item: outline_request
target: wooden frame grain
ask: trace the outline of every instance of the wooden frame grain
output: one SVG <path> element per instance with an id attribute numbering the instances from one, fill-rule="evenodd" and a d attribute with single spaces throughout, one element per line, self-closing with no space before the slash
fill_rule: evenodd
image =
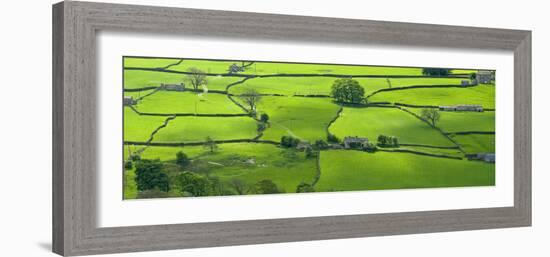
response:
<path id="1" fill-rule="evenodd" d="M 419 233 L 530 226 L 531 222 L 531 31 L 404 23 L 220 11 L 66 1 L 53 5 L 53 251 L 61 255 L 78 255 L 251 244 Z M 505 50 L 514 52 L 515 119 L 514 207 L 375 214 L 240 221 L 105 228 L 96 227 L 96 107 L 96 32 L 101 30 L 164 33 L 226 37 L 250 37 L 262 40 L 289 40 L 305 42 L 344 42 L 350 44 L 383 44 L 432 47 Z"/>

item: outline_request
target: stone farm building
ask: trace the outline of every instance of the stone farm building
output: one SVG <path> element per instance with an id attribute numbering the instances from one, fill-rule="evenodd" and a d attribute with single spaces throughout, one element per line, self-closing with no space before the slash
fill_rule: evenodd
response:
<path id="1" fill-rule="evenodd" d="M 490 163 L 495 163 L 496 158 L 494 153 L 479 153 L 475 154 L 467 155 L 468 159 L 473 160 L 478 160 Z"/>
<path id="2" fill-rule="evenodd" d="M 456 105 L 454 106 L 439 106 L 439 109 L 442 111 L 462 111 L 479 112 L 483 112 L 483 107 L 480 105 Z"/>
<path id="3" fill-rule="evenodd" d="M 492 82 L 495 78 L 495 76 L 493 72 L 491 71 L 485 71 L 481 70 L 483 71 L 478 71 L 476 75 L 476 79 L 478 83 L 487 84 Z"/>
<path id="4" fill-rule="evenodd" d="M 180 91 L 180 92 L 185 90 L 185 85 L 184 83 L 176 84 L 169 84 L 161 83 L 160 89 L 168 91 Z"/>
<path id="5" fill-rule="evenodd" d="M 367 146 L 365 145 L 369 143 L 369 141 L 367 138 L 363 138 L 355 136 L 356 137 L 345 137 L 343 141 L 344 147 L 346 149 L 361 147 Z"/>
<path id="6" fill-rule="evenodd" d="M 124 106 L 128 106 L 136 104 L 137 102 L 138 101 L 134 100 L 132 96 L 124 96 L 123 100 L 123 104 Z"/>

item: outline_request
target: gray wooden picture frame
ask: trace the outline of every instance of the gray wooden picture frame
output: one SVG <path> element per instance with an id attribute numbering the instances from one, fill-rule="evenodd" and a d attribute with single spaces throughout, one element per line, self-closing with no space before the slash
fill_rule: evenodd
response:
<path id="1" fill-rule="evenodd" d="M 529 226 L 531 222 L 531 31 L 450 26 L 266 14 L 142 6 L 66 1 L 53 5 L 53 252 L 66 256 L 140 251 L 269 243 L 420 233 Z M 251 38 L 263 40 L 288 40 L 304 42 L 331 42 L 353 44 L 383 44 L 411 46 L 514 51 L 514 148 L 514 207 L 509 207 L 336 216 L 203 223 L 101 228 L 96 226 L 96 153 L 96 106 L 97 102 L 96 83 L 96 33 L 101 30 L 160 33 L 207 36 Z"/>

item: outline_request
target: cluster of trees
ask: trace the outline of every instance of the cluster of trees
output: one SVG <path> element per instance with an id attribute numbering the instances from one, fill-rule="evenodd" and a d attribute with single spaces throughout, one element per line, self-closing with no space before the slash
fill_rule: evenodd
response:
<path id="1" fill-rule="evenodd" d="M 421 118 L 428 122 L 430 124 L 435 127 L 437 122 L 440 120 L 440 116 L 439 110 L 438 110 L 434 108 L 425 108 L 421 110 Z"/>
<path id="2" fill-rule="evenodd" d="M 450 69 L 438 68 L 423 68 L 422 73 L 427 76 L 446 76 L 450 74 Z"/>
<path id="3" fill-rule="evenodd" d="M 331 93 L 337 102 L 348 103 L 359 103 L 363 102 L 365 93 L 364 88 L 360 85 L 358 81 L 348 78 L 336 79 L 333 84 Z"/>
<path id="4" fill-rule="evenodd" d="M 378 144 L 379 146 L 388 147 L 399 147 L 399 143 L 398 138 L 393 136 L 379 135 L 378 140 Z"/>

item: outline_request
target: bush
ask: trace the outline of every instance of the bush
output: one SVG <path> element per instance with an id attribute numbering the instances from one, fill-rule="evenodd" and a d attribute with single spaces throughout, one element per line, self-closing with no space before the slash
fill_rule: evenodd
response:
<path id="1" fill-rule="evenodd" d="M 422 73 L 427 76 L 446 76 L 450 74 L 450 70 L 449 69 L 439 68 L 423 68 L 423 69 Z"/>
<path id="2" fill-rule="evenodd" d="M 367 143 L 363 146 L 363 150 L 367 152 L 376 152 L 378 149 L 376 145 L 373 143 L 369 142 Z"/>
<path id="3" fill-rule="evenodd" d="M 302 182 L 297 186 L 296 193 L 300 193 L 315 192 L 315 190 L 313 186 L 304 182 Z"/>
<path id="4" fill-rule="evenodd" d="M 316 157 L 317 156 L 317 152 L 313 150 L 311 146 L 309 146 L 305 148 L 305 154 L 306 158 Z"/>
<path id="5" fill-rule="evenodd" d="M 269 117 L 268 114 L 264 113 L 262 115 L 261 113 L 260 119 L 262 122 L 267 123 L 269 121 Z"/>
<path id="6" fill-rule="evenodd" d="M 253 187 L 253 192 L 257 194 L 269 194 L 282 193 L 282 192 L 273 181 L 269 180 L 260 180 L 262 181 L 258 181 Z"/>
<path id="7" fill-rule="evenodd" d="M 257 132 L 261 132 L 265 130 L 267 128 L 267 124 L 264 122 L 258 122 L 257 125 Z"/>
<path id="8" fill-rule="evenodd" d="M 300 140 L 291 136 L 283 136 L 281 139 L 281 146 L 289 148 L 294 147 L 296 147 L 300 141 Z"/>
<path id="9" fill-rule="evenodd" d="M 133 168 L 133 162 L 131 160 L 127 160 L 129 161 L 126 161 L 124 166 L 126 170 L 127 169 L 128 170 Z"/>
<path id="10" fill-rule="evenodd" d="M 180 167 L 184 168 L 189 165 L 190 161 L 187 155 L 181 151 L 180 151 L 176 153 L 176 165 L 177 163 Z"/>
<path id="11" fill-rule="evenodd" d="M 315 145 L 316 148 L 322 150 L 327 149 L 329 145 L 328 144 L 328 143 L 323 140 L 316 140 L 314 145 Z"/>
<path id="12" fill-rule="evenodd" d="M 335 135 L 330 133 L 328 133 L 327 137 L 327 141 L 333 143 L 340 143 L 340 139 Z"/>
<path id="13" fill-rule="evenodd" d="M 134 161 L 135 162 L 141 160 L 141 156 L 138 154 L 133 154 L 130 156 L 130 160 Z"/>

